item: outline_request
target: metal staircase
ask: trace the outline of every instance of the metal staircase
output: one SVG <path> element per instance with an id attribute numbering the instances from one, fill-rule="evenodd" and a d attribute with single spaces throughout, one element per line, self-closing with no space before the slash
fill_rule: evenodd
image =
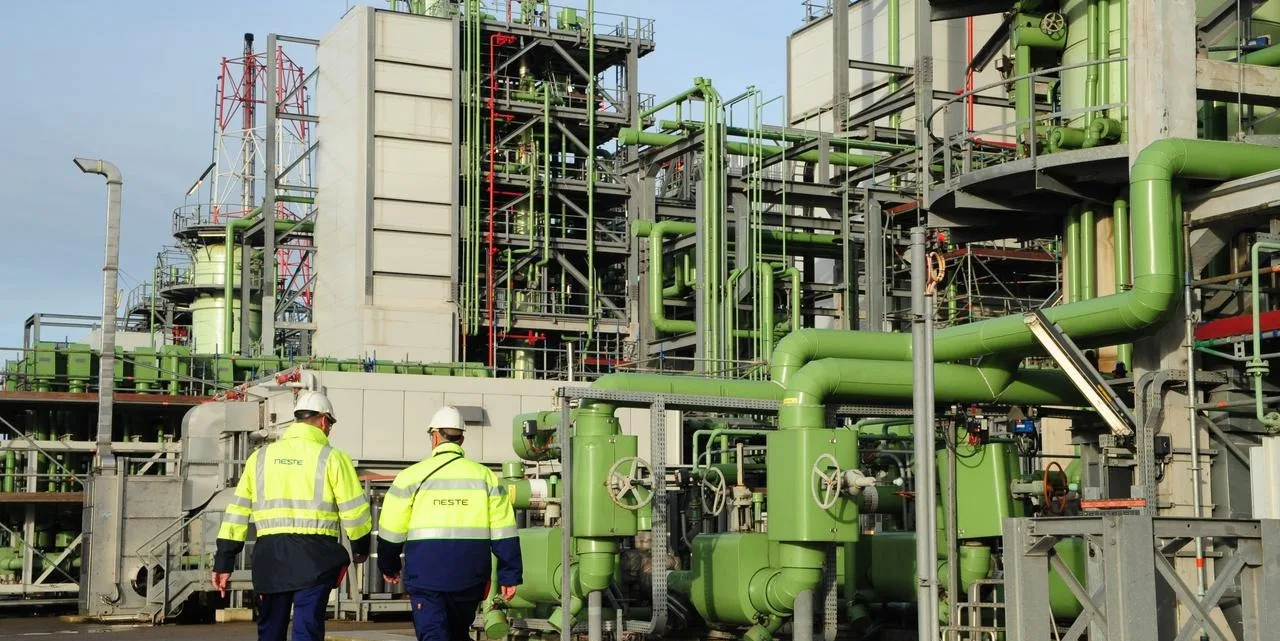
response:
<path id="1" fill-rule="evenodd" d="M 193 542 L 192 533 L 217 532 L 207 525 L 220 523 L 223 513 L 202 511 L 193 516 L 185 516 L 173 522 L 140 548 L 139 555 L 146 560 L 145 584 L 146 604 L 139 614 L 139 618 L 158 624 L 179 613 L 182 606 L 191 595 L 212 589 L 211 583 L 213 539 L 203 537 Z M 239 569 L 233 572 L 228 591 L 252 589 L 250 570 Z"/>

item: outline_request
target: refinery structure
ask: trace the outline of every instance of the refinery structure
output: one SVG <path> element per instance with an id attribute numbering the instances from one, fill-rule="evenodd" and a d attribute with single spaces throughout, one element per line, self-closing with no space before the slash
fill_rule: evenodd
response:
<path id="1" fill-rule="evenodd" d="M 429 454 L 422 421 L 444 403 L 458 406 L 468 424 L 467 454 L 499 470 L 517 509 L 525 581 L 511 603 L 485 602 L 474 633 L 487 638 L 873 639 L 984 640 L 1268 639 L 1280 587 L 1280 389 L 1268 361 L 1280 353 L 1280 230 L 1274 221 L 1280 191 L 1280 0 L 810 0 L 797 4 L 783 98 L 690 75 L 683 93 L 649 94 L 638 62 L 663 44 L 653 20 L 537 1 L 406 0 L 349 9 L 325 34 L 249 34 L 219 66 L 212 161 L 172 216 L 172 244 L 159 249 L 149 281 L 94 310 L 31 310 L 22 345 L 4 364 L 0 403 L 0 609 L 66 603 L 99 620 L 159 622 L 251 601 L 247 557 L 223 599 L 207 584 L 217 527 L 248 454 L 287 426 L 299 390 L 324 390 L 342 421 L 332 441 L 352 456 L 375 506 L 397 471 Z M 335 616 L 362 621 L 409 605 L 370 563 L 347 575 L 329 602 Z M 117 206 L 121 173 L 108 163 L 77 159 L 83 170 L 102 174 Z"/>

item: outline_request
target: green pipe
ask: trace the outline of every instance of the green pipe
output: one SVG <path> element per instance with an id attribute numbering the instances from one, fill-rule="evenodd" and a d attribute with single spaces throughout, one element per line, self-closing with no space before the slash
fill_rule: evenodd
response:
<path id="1" fill-rule="evenodd" d="M 755 131 L 746 128 L 726 126 L 725 131 L 728 135 L 799 144 L 813 141 L 817 137 L 801 133 L 802 130 L 779 130 L 772 128 Z M 843 148 L 893 153 L 897 153 L 915 148 L 910 145 L 837 137 L 827 139 L 831 146 Z M 687 120 L 661 120 L 657 126 L 663 130 L 701 131 L 704 127 L 703 122 Z"/>
<path id="2" fill-rule="evenodd" d="M 1271 46 L 1248 53 L 1239 58 L 1240 61 L 1249 64 L 1264 66 L 1280 66 L 1280 44 L 1276 44 Z"/>
<path id="3" fill-rule="evenodd" d="M 466 5 L 467 12 L 468 34 L 471 46 L 468 92 L 471 113 L 469 154 L 471 159 L 468 174 L 471 178 L 469 215 L 471 231 L 469 238 L 469 291 L 467 295 L 467 335 L 479 333 L 480 321 L 480 279 L 482 259 L 481 243 L 482 229 L 482 189 L 483 103 L 481 96 L 483 81 L 482 64 L 483 48 L 481 23 L 483 19 L 481 6 L 477 2 Z"/>
<path id="4" fill-rule="evenodd" d="M 791 290 L 790 293 L 790 314 L 791 322 L 790 331 L 796 331 L 800 329 L 802 324 L 802 303 L 801 272 L 796 266 L 788 266 L 783 271 L 783 275 L 789 278 Z"/>
<path id="5" fill-rule="evenodd" d="M 1128 206 L 1128 201 L 1121 196 L 1113 201 L 1113 210 L 1112 215 L 1114 255 L 1115 287 L 1116 294 L 1130 289 L 1130 230 Z M 1132 343 L 1122 343 L 1117 346 L 1117 361 L 1124 364 L 1130 371 L 1132 364 Z"/>
<path id="6" fill-rule="evenodd" d="M 887 10 L 888 32 L 888 64 L 896 66 L 901 64 L 900 47 L 901 42 L 900 19 L 900 0 L 889 0 Z M 890 127 L 896 131 L 901 125 L 901 111 L 890 114 Z M 888 92 L 891 94 L 899 89 L 898 75 L 894 74 L 889 78 Z"/>
<path id="7" fill-rule="evenodd" d="M 662 394 L 685 394 L 731 398 L 765 400 L 781 400 L 783 391 L 781 387 L 768 381 L 705 378 L 700 376 L 675 376 L 651 374 L 614 373 L 604 375 L 590 385 L 594 389 Z M 513 448 L 520 458 L 531 461 L 548 460 L 560 456 L 555 431 L 561 421 L 561 411 L 543 411 L 517 415 L 513 421 Z M 573 416 L 587 415 L 597 420 L 600 416 L 611 416 L 618 406 L 644 406 L 644 403 L 607 402 L 584 400 L 581 406 L 573 411 Z M 534 444 L 524 437 L 524 426 L 527 421 L 533 421 L 540 436 Z M 577 428 L 593 429 L 600 421 L 574 421 Z"/>
<path id="8" fill-rule="evenodd" d="M 724 325 L 722 303 L 724 279 L 721 274 L 723 258 L 723 244 L 722 240 L 724 204 L 722 200 L 724 191 L 723 172 L 724 151 L 721 97 L 708 79 L 697 77 L 693 83 L 701 89 L 707 126 L 703 150 L 702 214 L 703 236 L 699 251 L 703 252 L 703 262 L 706 272 L 703 282 L 703 306 L 702 331 L 704 335 L 703 356 L 705 363 L 717 368 L 721 367 L 725 352 L 725 345 L 721 330 Z"/>
<path id="9" fill-rule="evenodd" d="M 686 140 L 686 136 L 648 132 L 630 128 L 623 128 L 619 133 L 617 139 L 620 145 L 644 145 L 656 147 L 663 147 Z M 758 155 L 767 158 L 786 152 L 786 147 L 739 142 L 726 142 L 723 147 L 729 155 L 748 156 Z M 879 156 L 862 155 L 838 152 L 828 152 L 828 164 L 839 166 L 855 166 L 859 167 L 870 166 L 883 159 Z M 793 156 L 789 160 L 812 164 L 820 161 L 820 153 L 816 149 Z"/>
<path id="10" fill-rule="evenodd" d="M 779 414 L 779 429 L 824 428 L 826 419 L 825 404 L 829 399 L 854 400 L 871 400 L 883 402 L 908 401 L 913 398 L 912 363 L 908 361 L 893 361 L 827 358 L 810 362 L 789 378 Z M 1079 405 L 1083 403 L 1078 392 L 1060 370 L 1014 369 L 1019 356 L 997 359 L 975 366 L 946 363 L 934 364 L 935 395 L 938 402 L 996 402 L 1017 405 Z"/>
<path id="11" fill-rule="evenodd" d="M 733 267 L 728 274 L 728 279 L 724 285 L 727 295 L 724 299 L 724 327 L 730 336 L 733 349 L 731 355 L 735 361 L 739 356 L 737 349 L 737 340 L 732 340 L 737 337 L 737 283 L 744 272 L 740 267 Z M 754 336 L 756 333 L 747 333 Z"/>
<path id="12" fill-rule="evenodd" d="M 1119 87 L 1120 92 L 1119 99 L 1121 105 L 1119 112 L 1121 127 L 1121 141 L 1127 140 L 1128 122 L 1129 111 L 1128 106 L 1128 62 L 1123 62 L 1118 66 L 1120 78 Z M 1119 17 L 1119 51 L 1121 58 L 1130 56 L 1128 38 L 1128 0 L 1122 0 L 1120 4 Z"/>
<path id="13" fill-rule="evenodd" d="M 545 149 L 543 157 L 543 254 L 534 265 L 534 269 L 540 270 L 552 262 L 552 183 L 549 178 L 552 173 L 552 118 L 552 99 L 550 99 L 550 87 L 543 83 L 543 145 Z M 563 133 L 561 139 L 561 165 L 564 161 Z M 564 175 L 563 165 L 560 174 Z"/>
<path id="14" fill-rule="evenodd" d="M 587 189 L 586 258 L 588 270 L 588 342 L 594 336 L 598 304 L 597 297 L 596 262 L 594 258 L 596 232 L 595 228 L 596 136 L 596 114 L 598 107 L 596 92 L 597 81 L 595 55 L 594 0 L 587 0 L 587 22 L 589 26 L 587 39 L 588 51 L 588 97 L 591 102 L 588 112 L 588 126 Z"/>
<path id="15" fill-rule="evenodd" d="M 637 117 L 636 129 L 639 129 L 643 120 L 670 106 L 687 100 L 695 96 L 701 95 L 702 87 L 697 85 L 659 103 L 650 109 L 641 112 Z"/>
<path id="16" fill-rule="evenodd" d="M 1086 78 L 1086 110 L 1085 119 L 1086 127 L 1090 126 L 1096 117 L 1095 109 L 1099 104 L 1099 78 L 1098 67 L 1099 33 L 1098 0 L 1087 0 L 1087 38 L 1086 47 L 1088 63 Z"/>
<path id="17" fill-rule="evenodd" d="M 1068 291 L 1067 301 L 1072 302 L 1082 301 L 1082 254 L 1080 246 L 1082 236 L 1081 229 L 1080 205 L 1073 205 L 1066 215 L 1065 254 Z"/>
<path id="18" fill-rule="evenodd" d="M 753 359 L 762 359 L 772 353 L 775 321 L 775 302 L 774 297 L 775 287 L 773 266 L 768 263 L 761 261 L 756 263 L 754 269 L 758 281 L 756 309 L 760 316 L 757 325 L 759 331 L 760 347 L 753 355 Z"/>
<path id="19" fill-rule="evenodd" d="M 745 271 L 740 268 L 734 268 L 730 272 L 726 285 L 727 296 L 725 301 L 726 329 L 730 337 L 737 338 L 737 328 L 736 330 L 738 306 L 737 292 L 738 282 Z M 733 347 L 732 355 L 734 359 L 738 359 L 737 340 L 731 340 Z"/>
<path id="20" fill-rule="evenodd" d="M 15 482 L 17 474 L 17 456 L 15 452 L 11 450 L 7 450 L 4 455 L 4 467 L 5 473 L 3 476 L 3 481 L 2 485 L 4 493 L 10 493 L 14 492 Z"/>
<path id="21" fill-rule="evenodd" d="M 150 294 L 150 314 L 147 325 L 150 341 L 150 347 L 154 350 L 156 346 L 155 339 L 156 331 L 155 331 L 157 292 L 157 274 L 159 269 L 159 265 L 153 266 L 152 281 L 152 285 Z"/>
<path id="22" fill-rule="evenodd" d="M 758 231 L 764 240 L 776 245 L 793 244 L 805 246 L 804 249 L 836 248 L 840 246 L 841 240 L 839 235 L 791 230 L 765 229 Z M 663 222 L 672 222 L 676 224 L 669 228 L 667 233 L 671 234 L 686 235 L 696 232 L 695 223 L 682 221 L 664 220 Z M 641 220 L 633 223 L 633 234 L 638 237 L 649 237 L 654 226 L 659 223 Z M 727 247 L 732 247 L 737 240 L 736 236 Z"/>
<path id="23" fill-rule="evenodd" d="M 752 576 L 747 589 L 752 607 L 762 614 L 784 617 L 792 614 L 796 597 L 800 592 L 813 589 L 820 582 L 825 558 L 825 545 L 795 542 L 778 542 L 779 567 L 768 567 Z"/>
<path id="24" fill-rule="evenodd" d="M 670 319 L 665 315 L 664 277 L 662 267 L 664 238 L 668 233 L 685 235 L 696 232 L 695 224 L 668 220 L 654 224 L 647 228 L 650 267 L 647 274 L 648 282 L 649 316 L 656 330 L 663 333 L 678 334 L 693 332 L 696 328 L 696 321 Z"/>
<path id="25" fill-rule="evenodd" d="M 1102 346 L 1137 337 L 1147 328 L 1165 318 L 1180 293 L 1182 275 L 1176 270 L 1180 221 L 1175 212 L 1172 182 L 1175 177 L 1217 181 L 1237 179 L 1280 168 L 1280 149 L 1242 143 L 1169 138 L 1154 142 L 1137 155 L 1130 174 L 1132 261 L 1134 266 L 1133 287 L 1129 291 L 1045 309 L 1046 316 L 1083 347 Z M 783 385 L 807 362 L 821 358 L 848 358 L 877 360 L 910 361 L 911 341 L 907 334 L 805 329 L 786 336 L 775 349 L 770 365 L 772 380 Z M 1027 353 L 1039 345 L 1019 314 L 941 329 L 935 335 L 935 361 L 946 362 L 1005 352 Z"/>
<path id="26" fill-rule="evenodd" d="M 719 427 L 711 429 L 700 429 L 695 431 L 692 437 L 693 457 L 693 467 L 695 471 L 704 466 L 701 461 L 702 457 L 700 453 L 699 442 L 700 437 L 706 436 L 707 450 L 710 451 L 710 444 L 718 438 L 729 436 L 762 436 L 768 434 L 774 430 L 751 428 L 738 428 Z"/>
<path id="27" fill-rule="evenodd" d="M 1097 262 L 1096 255 L 1097 249 L 1096 220 L 1094 208 L 1090 205 L 1083 208 L 1080 213 L 1079 225 L 1080 229 L 1080 250 L 1081 300 L 1088 300 L 1096 297 L 1096 272 Z"/>
<path id="28" fill-rule="evenodd" d="M 1261 358 L 1262 353 L 1260 318 L 1261 313 L 1260 284 L 1260 250 L 1265 249 L 1275 251 L 1280 249 L 1280 243 L 1271 241 L 1256 241 L 1251 248 L 1251 303 L 1253 358 L 1246 364 L 1246 373 L 1254 378 L 1256 418 L 1266 426 L 1268 433 L 1275 434 L 1280 432 L 1280 412 L 1268 412 L 1264 411 L 1263 390 L 1263 377 L 1268 373 L 1269 364 Z"/>
<path id="29" fill-rule="evenodd" d="M 1069 127 L 1053 127 L 1050 131 L 1048 139 L 1048 147 L 1051 152 L 1056 152 L 1071 149 L 1077 149 L 1085 147 L 1088 140 L 1089 132 L 1084 129 Z"/>
<path id="30" fill-rule="evenodd" d="M 1035 142 L 1028 134 L 1034 130 L 1034 78 L 1029 77 L 1032 71 L 1031 62 L 1031 48 L 1026 45 L 1016 46 L 1014 53 L 1014 59 L 1015 65 L 1014 76 L 1024 78 L 1016 82 L 1014 95 L 1015 115 L 1019 148 L 1024 156 L 1028 154 L 1029 145 Z"/>
<path id="31" fill-rule="evenodd" d="M 1111 57 L 1110 36 L 1110 0 L 1097 0 L 1098 6 L 1098 42 L 1097 46 L 1099 65 L 1099 75 L 1098 106 L 1110 104 L 1111 95 L 1111 65 L 1109 61 Z M 1110 117 L 1110 111 L 1105 109 L 1098 112 L 1098 117 L 1105 119 Z"/>
<path id="32" fill-rule="evenodd" d="M 233 307 L 235 279 L 234 275 L 235 237 L 236 231 L 251 227 L 263 210 L 259 206 L 244 217 L 228 221 L 224 234 L 224 270 L 223 279 L 224 308 L 223 347 L 226 354 L 239 353 L 238 349 L 232 346 L 234 323 Z M 288 220 L 275 220 L 271 233 L 278 231 L 288 232 L 296 230 L 301 231 L 314 231 L 314 225 L 310 222 L 299 222 Z M 284 202 L 313 202 L 310 198 L 279 196 L 276 200 Z M 272 285 L 267 282 L 264 295 L 274 295 Z M 248 260 L 248 256 L 241 254 L 241 261 Z M 274 260 L 270 257 L 264 257 L 266 261 Z M 248 301 L 241 301 L 242 306 Z"/>
<path id="33" fill-rule="evenodd" d="M 223 333 L 222 353 L 231 354 L 238 353 L 239 349 L 232 346 L 234 323 L 233 306 L 235 277 L 233 273 L 234 269 L 234 257 L 236 253 L 235 236 L 236 230 L 247 229 L 262 212 L 261 205 L 246 215 L 237 219 L 229 220 L 225 227 L 224 252 Z M 246 261 L 250 258 L 242 253 L 241 262 Z M 248 304 L 248 301 L 241 301 L 242 305 Z"/>

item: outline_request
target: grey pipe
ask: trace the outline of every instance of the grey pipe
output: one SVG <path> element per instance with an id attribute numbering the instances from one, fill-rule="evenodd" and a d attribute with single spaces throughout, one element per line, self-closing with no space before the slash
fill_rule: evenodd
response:
<path id="1" fill-rule="evenodd" d="M 932 356 L 929 347 L 927 320 L 929 316 L 925 294 L 926 276 L 925 228 L 915 227 L 911 229 L 912 325 L 913 383 L 915 390 L 913 397 L 915 468 L 915 507 L 918 639 L 934 639 L 929 635 L 936 620 L 936 605 L 932 599 L 935 594 L 930 567 L 936 567 L 936 544 L 932 539 L 934 513 L 936 509 L 934 474 L 932 407 Z"/>
<path id="2" fill-rule="evenodd" d="M 570 584 L 571 574 L 568 570 L 571 566 L 572 505 L 571 503 L 573 492 L 569 481 L 572 477 L 572 450 L 571 417 L 569 399 L 561 398 L 560 442 L 564 445 L 561 448 L 561 478 L 565 480 L 561 487 L 561 521 L 562 531 L 561 554 L 561 589 L 560 602 L 562 619 L 560 633 L 560 641 L 571 641 L 573 624 L 570 609 L 572 599 Z"/>
<path id="3" fill-rule="evenodd" d="M 1186 337 L 1187 375 L 1187 417 L 1190 442 L 1194 518 L 1203 518 L 1202 475 L 1202 466 L 1199 428 L 1197 423 L 1196 356 L 1194 335 L 1195 324 L 1191 278 L 1189 273 L 1184 286 L 1184 317 Z M 1207 586 L 1207 575 L 1204 561 L 1205 553 L 1204 537 L 1195 537 L 1197 597 L 1203 599 Z M 1190 243 L 1184 240 L 1182 248 L 1184 255 L 1184 264 L 1191 265 Z M 1190 239 L 1190 229 L 1183 229 L 1183 239 Z M 1176 203 L 1182 203 L 1179 197 Z"/>
<path id="4" fill-rule="evenodd" d="M 603 641 L 603 624 L 602 593 L 597 590 L 591 591 L 588 595 L 588 637 L 589 641 Z"/>
<path id="5" fill-rule="evenodd" d="M 97 434 L 97 466 L 103 470 L 115 470 L 115 459 L 111 447 L 111 435 L 114 399 L 114 371 L 117 295 L 118 282 L 120 217 L 122 196 L 122 174 L 115 165 L 103 160 L 76 157 L 73 161 L 82 172 L 104 176 L 107 188 L 105 256 L 103 272 L 102 340 L 98 381 L 99 392 Z"/>
<path id="6" fill-rule="evenodd" d="M 814 641 L 814 592 L 811 588 L 797 592 L 794 603 L 794 611 L 792 625 L 792 641 Z"/>

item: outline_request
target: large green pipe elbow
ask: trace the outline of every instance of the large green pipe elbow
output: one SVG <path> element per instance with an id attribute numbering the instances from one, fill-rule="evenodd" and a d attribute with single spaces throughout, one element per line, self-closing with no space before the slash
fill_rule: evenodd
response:
<path id="1" fill-rule="evenodd" d="M 687 235 L 695 232 L 696 228 L 694 223 L 667 220 L 657 223 L 648 228 L 648 245 L 650 265 L 648 271 L 649 292 L 648 301 L 650 319 L 657 331 L 670 334 L 679 334 L 693 332 L 696 328 L 696 321 L 669 319 L 665 313 L 664 276 L 662 267 L 664 239 L 667 234 Z"/>
<path id="2" fill-rule="evenodd" d="M 779 413 L 779 428 L 825 428 L 825 405 L 828 399 L 896 401 L 908 401 L 913 397 L 912 362 L 902 361 L 827 358 L 813 361 L 791 376 Z M 935 396 L 938 402 L 999 402 L 1020 405 L 1075 405 L 1083 402 L 1078 393 L 1060 370 L 1015 369 L 1016 359 L 1004 359 L 974 366 L 946 363 L 934 364 Z"/>
<path id="3" fill-rule="evenodd" d="M 771 380 L 784 387 L 788 385 L 791 376 L 811 361 L 822 358 L 890 360 L 911 360 L 911 343 L 909 334 L 822 329 L 802 329 L 791 333 L 780 340 L 771 357 L 770 368 Z"/>
<path id="4" fill-rule="evenodd" d="M 825 548 L 821 545 L 784 542 L 779 544 L 779 560 L 782 566 L 767 569 L 756 574 L 751 578 L 748 590 L 752 606 L 762 614 L 785 617 L 793 613 L 796 598 L 802 591 L 815 589 L 821 581 L 822 569 L 825 559 Z"/>
<path id="5" fill-rule="evenodd" d="M 1045 309 L 1047 318 L 1083 347 L 1102 346 L 1130 338 L 1166 317 L 1180 294 L 1181 280 L 1177 265 L 1180 220 L 1174 209 L 1173 178 L 1178 177 L 1223 181 L 1241 178 L 1280 168 L 1280 149 L 1242 143 L 1165 138 L 1150 145 L 1137 156 L 1130 174 L 1130 217 L 1134 273 L 1132 290 Z M 781 340 L 771 359 L 771 379 L 786 386 L 790 377 L 809 361 L 821 358 L 851 358 L 910 361 L 910 335 L 828 330 L 801 330 Z M 1005 352 L 1028 352 L 1038 344 L 1020 314 L 941 329 L 934 336 L 934 359 L 943 362 L 975 358 Z"/>

